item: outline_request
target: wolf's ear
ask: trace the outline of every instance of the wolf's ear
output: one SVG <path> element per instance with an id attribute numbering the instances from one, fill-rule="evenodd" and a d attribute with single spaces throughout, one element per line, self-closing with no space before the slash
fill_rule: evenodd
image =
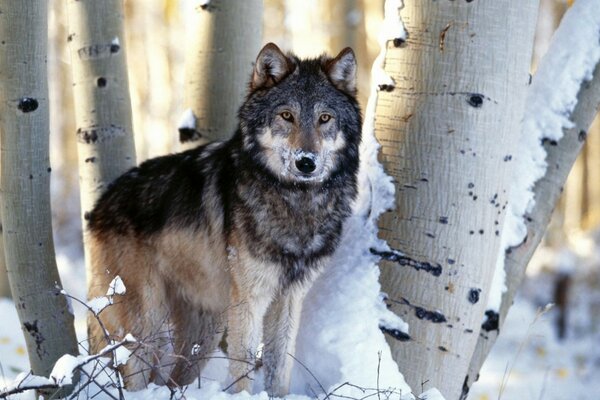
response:
<path id="1" fill-rule="evenodd" d="M 273 86 L 290 73 L 293 72 L 294 66 L 293 62 L 281 52 L 278 46 L 272 43 L 267 43 L 263 48 L 258 55 L 256 61 L 250 86 L 252 91 L 253 90 L 263 87 L 267 88 Z"/>
<path id="2" fill-rule="evenodd" d="M 356 96 L 356 77 L 357 65 L 355 55 L 353 51 L 349 46 L 340 52 L 335 58 L 326 62 L 324 69 L 329 78 L 336 88 L 353 96 Z"/>

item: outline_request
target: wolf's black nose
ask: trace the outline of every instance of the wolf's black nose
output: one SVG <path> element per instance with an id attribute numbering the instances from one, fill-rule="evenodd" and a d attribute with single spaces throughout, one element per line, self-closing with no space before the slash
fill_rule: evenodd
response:
<path id="1" fill-rule="evenodd" d="M 313 159 L 307 157 L 303 157 L 298 160 L 296 160 L 295 164 L 298 170 L 306 174 L 312 173 L 316 168 L 316 165 Z"/>

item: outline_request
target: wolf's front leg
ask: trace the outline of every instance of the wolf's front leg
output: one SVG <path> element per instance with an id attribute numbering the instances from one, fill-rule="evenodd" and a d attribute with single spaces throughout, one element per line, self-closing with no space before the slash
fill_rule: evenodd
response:
<path id="1" fill-rule="evenodd" d="M 298 331 L 303 301 L 312 284 L 312 278 L 309 282 L 297 283 L 285 289 L 275 299 L 268 310 L 265 319 L 263 362 L 265 369 L 265 387 L 270 396 L 282 397 L 289 393 L 290 378 L 294 360 L 296 337 Z"/>
<path id="2" fill-rule="evenodd" d="M 230 392 L 238 392 L 245 390 L 251 393 L 254 371 L 256 364 L 256 353 L 262 337 L 264 316 L 269 305 L 273 298 L 274 286 L 263 281 L 254 279 L 251 273 L 247 274 L 232 274 L 234 278 L 231 287 L 231 300 L 227 314 L 228 325 L 227 330 L 227 347 L 229 360 Z"/>

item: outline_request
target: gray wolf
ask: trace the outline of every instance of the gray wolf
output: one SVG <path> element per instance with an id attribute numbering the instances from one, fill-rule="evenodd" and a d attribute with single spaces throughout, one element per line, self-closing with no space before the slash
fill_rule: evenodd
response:
<path id="1" fill-rule="evenodd" d="M 118 178 L 101 197 L 87 219 L 91 262 L 90 297 L 102 296 L 113 278 L 119 274 L 128 292 L 99 316 L 110 333 L 117 339 L 130 332 L 142 343 L 123 369 L 127 389 L 141 389 L 151 382 L 176 386 L 192 383 L 225 333 L 233 391 L 250 390 L 258 346 L 264 342 L 262 364 L 265 369 L 265 386 L 270 395 L 287 394 L 302 301 L 311 285 L 338 245 L 344 221 L 350 214 L 357 190 L 361 117 L 356 97 L 356 61 L 353 51 L 347 47 L 336 56 L 302 60 L 270 43 L 259 52 L 250 81 L 249 92 L 239 111 L 239 129 L 229 141 L 212 143 L 182 153 L 150 159 Z M 98 351 L 106 344 L 99 323 L 89 318 L 91 351 Z"/>

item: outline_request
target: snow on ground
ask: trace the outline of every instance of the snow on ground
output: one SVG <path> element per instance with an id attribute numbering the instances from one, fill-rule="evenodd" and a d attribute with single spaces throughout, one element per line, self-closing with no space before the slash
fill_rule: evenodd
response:
<path id="1" fill-rule="evenodd" d="M 568 334 L 564 342 L 556 338 L 555 319 L 559 310 L 555 307 L 542 315 L 537 311 L 553 300 L 553 274 L 540 273 L 528 279 L 509 314 L 500 336 L 481 372 L 480 380 L 472 386 L 469 400 L 564 400 L 568 399 L 587 400 L 596 400 L 600 398 L 600 271 L 595 263 L 596 274 L 575 275 Z M 0 385 L 4 386 L 20 373 L 28 369 L 27 356 L 14 305 L 10 300 L 0 300 Z M 202 382 L 202 389 L 190 388 L 185 394 L 188 400 L 230 400 L 231 396 L 221 392 L 222 388 L 219 383 L 207 377 L 211 374 L 215 377 L 224 376 L 226 370 L 223 361 L 214 359 Z M 168 398 L 169 392 L 163 387 L 152 386 L 145 391 L 127 394 L 126 398 L 133 400 Z M 315 374 L 325 373 L 323 382 L 332 381 L 339 377 L 339 366 L 328 364 L 316 367 Z M 316 393 L 320 391 L 316 382 L 295 376 L 295 393 L 311 393 L 304 385 L 309 385 Z M 238 394 L 235 400 L 267 400 L 268 396 L 264 392 L 258 395 Z M 355 375 L 365 372 L 370 375 L 373 362 L 367 354 L 363 354 L 364 362 L 371 367 L 361 369 L 356 365 Z M 359 337 L 369 330 L 360 324 L 354 327 Z M 35 398 L 32 394 L 11 396 L 13 400 Z M 361 352 L 362 348 L 348 348 L 348 357 Z M 343 342 L 337 344 L 338 337 L 331 337 L 330 346 L 343 346 Z M 293 400 L 307 400 L 306 396 L 295 395 L 286 398 Z M 320 329 L 313 324 L 304 326 L 304 330 Z M 65 286 L 70 286 L 75 282 L 65 281 Z M 357 285 L 348 290 L 362 290 Z M 500 395 L 502 382 L 506 382 L 504 389 Z M 85 330 L 78 329 L 81 338 Z M 335 309 L 339 304 L 333 304 L 330 311 Z M 327 345 L 325 341 L 315 346 Z M 101 395 L 96 399 L 107 399 Z M 339 314 L 347 312 L 340 309 Z M 334 286 L 328 290 L 337 290 Z M 328 377 L 327 372 L 334 376 Z"/>
<path id="2" fill-rule="evenodd" d="M 592 237 L 580 238 L 579 243 L 587 242 L 586 254 L 577 254 L 569 249 L 540 249 L 529 267 L 528 275 L 508 315 L 505 324 L 498 339 L 482 369 L 480 379 L 472 386 L 469 400 L 490 400 L 494 399 L 515 400 L 531 399 L 536 400 L 596 400 L 600 399 L 600 239 L 600 234 L 591 247 Z M 568 273 L 572 281 L 568 297 L 566 338 L 559 341 L 556 326 L 560 310 L 558 306 L 552 307 L 549 311 L 540 313 L 546 306 L 554 301 L 556 280 Z"/>

